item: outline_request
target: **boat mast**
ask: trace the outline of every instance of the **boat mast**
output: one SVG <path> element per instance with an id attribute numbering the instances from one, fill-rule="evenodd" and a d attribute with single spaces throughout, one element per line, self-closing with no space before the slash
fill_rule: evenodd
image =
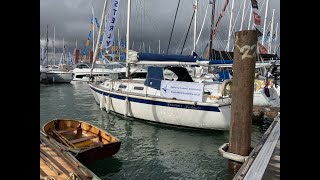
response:
<path id="1" fill-rule="evenodd" d="M 48 26 L 47 24 L 46 33 L 46 39 L 47 37 L 46 44 L 46 54 L 47 66 L 48 64 L 48 60 L 49 62 L 48 55 L 48 45 L 49 41 L 48 36 Z"/>
<path id="2" fill-rule="evenodd" d="M 240 27 L 240 31 L 242 31 L 244 19 L 245 11 L 246 4 L 246 0 L 244 0 L 243 7 L 242 18 Z"/>
<path id="3" fill-rule="evenodd" d="M 118 61 L 121 61 L 121 57 L 120 50 L 121 46 L 120 37 L 119 27 L 118 29 Z"/>
<path id="4" fill-rule="evenodd" d="M 54 33 L 53 46 L 53 52 L 54 66 L 56 63 L 55 50 L 55 25 L 54 27 Z"/>
<path id="5" fill-rule="evenodd" d="M 215 0 L 211 1 L 213 2 L 209 2 L 212 3 L 212 9 L 211 24 L 210 32 L 209 47 L 209 59 L 212 59 L 213 58 L 212 47 L 212 43 L 213 39 L 212 39 L 214 31 L 213 28 L 214 24 L 214 20 L 215 6 Z"/>
<path id="6" fill-rule="evenodd" d="M 94 39 L 95 35 L 94 37 L 95 33 L 95 19 L 93 5 L 92 3 L 92 20 L 93 22 L 92 27 L 93 25 L 92 30 L 92 50 L 94 53 L 94 47 L 95 37 Z"/>
<path id="7" fill-rule="evenodd" d="M 193 52 L 196 52 L 196 35 L 197 31 L 196 33 L 197 29 L 197 14 L 198 4 L 198 0 L 195 0 L 194 9 L 194 14 L 195 12 L 194 16 L 195 20 L 194 18 L 194 32 L 193 36 L 194 34 L 193 43 Z M 194 78 L 195 75 L 195 67 L 192 67 L 192 74 Z"/>
<path id="8" fill-rule="evenodd" d="M 266 5 L 265 15 L 264 20 L 263 35 L 262 34 L 261 44 L 264 45 L 264 41 L 266 30 L 266 22 L 267 18 L 268 8 L 269 0 L 267 0 Z"/>
<path id="9" fill-rule="evenodd" d="M 212 36 L 210 38 L 212 41 L 217 31 L 218 26 L 221 21 L 222 18 L 226 8 L 229 2 L 229 0 L 225 0 L 225 3 L 221 13 L 220 12 L 219 18 L 218 18 L 214 29 L 213 30 Z M 210 48 L 212 51 L 212 47 L 210 47 L 204 56 L 206 59 L 209 58 L 210 58 Z"/>
<path id="10" fill-rule="evenodd" d="M 176 20 L 178 10 L 180 2 L 180 0 L 178 2 L 178 4 L 176 10 L 175 17 L 173 23 L 173 25 L 171 31 L 168 45 L 167 49 L 166 54 L 168 54 L 169 49 L 172 37 L 172 35 L 174 28 Z"/>
<path id="11" fill-rule="evenodd" d="M 159 41 L 159 55 L 161 53 L 160 50 L 160 38 Z"/>
<path id="12" fill-rule="evenodd" d="M 202 33 L 203 28 L 206 20 L 208 10 L 209 4 L 207 4 L 204 17 L 203 20 L 202 26 L 201 26 L 199 34 L 196 41 L 196 46 L 199 41 L 200 37 Z M 191 50 L 194 51 L 196 50 Z"/>
<path id="13" fill-rule="evenodd" d="M 272 17 L 271 24 L 271 28 L 269 37 L 268 52 L 270 55 L 271 53 L 271 47 L 272 49 L 271 44 L 273 37 L 273 31 L 274 17 L 275 9 L 273 9 Z"/>
<path id="14" fill-rule="evenodd" d="M 231 11 L 230 16 L 229 29 L 228 36 L 227 45 L 225 51 L 229 51 L 230 41 L 232 28 L 232 24 L 233 14 L 234 4 L 234 0 L 232 0 Z"/>
<path id="15" fill-rule="evenodd" d="M 278 34 L 277 36 L 278 28 L 278 22 L 276 25 L 275 39 L 274 53 L 275 55 L 276 53 L 276 51 L 277 47 L 276 49 L 277 43 L 276 45 Z"/>
<path id="16" fill-rule="evenodd" d="M 194 34 L 193 45 L 193 49 L 195 53 L 196 50 L 196 37 L 197 23 L 197 14 L 198 4 L 198 0 L 195 0 L 194 9 L 195 13 L 194 26 Z"/>
<path id="17" fill-rule="evenodd" d="M 65 64 L 65 51 L 64 38 L 63 39 L 63 62 L 62 60 L 63 63 L 61 64 Z"/>
<path id="18" fill-rule="evenodd" d="M 103 23 L 105 15 L 106 5 L 107 7 L 107 1 L 109 0 L 105 0 L 103 11 L 101 18 L 101 22 L 100 20 L 101 23 L 98 34 L 96 46 L 94 51 L 93 60 L 90 72 L 90 77 L 92 77 L 92 72 L 95 64 L 97 53 L 98 55 L 98 49 L 99 41 L 101 36 L 102 26 L 103 28 Z"/>
<path id="19" fill-rule="evenodd" d="M 126 41 L 126 77 L 129 77 L 130 73 L 130 64 L 128 62 L 129 54 L 128 56 L 129 46 L 129 41 L 130 25 L 130 16 L 131 4 L 131 0 L 128 0 L 127 15 L 127 26 Z"/>
<path id="20" fill-rule="evenodd" d="M 250 30 L 251 29 L 250 24 L 251 26 L 252 13 L 253 13 L 252 10 L 252 6 L 250 4 L 251 9 L 250 7 L 250 13 L 248 25 L 248 30 Z"/>

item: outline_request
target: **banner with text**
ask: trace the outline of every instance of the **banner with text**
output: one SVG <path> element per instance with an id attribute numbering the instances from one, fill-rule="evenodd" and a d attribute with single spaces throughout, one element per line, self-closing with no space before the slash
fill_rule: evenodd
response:
<path id="1" fill-rule="evenodd" d="M 117 17 L 120 0 L 112 0 L 111 8 L 110 9 L 109 13 L 108 24 L 105 29 L 103 38 L 102 47 L 103 48 L 107 48 L 112 46 L 113 44 L 114 34 L 116 21 L 116 17 Z"/>
<path id="2" fill-rule="evenodd" d="M 202 102 L 203 92 L 204 84 L 202 83 L 189 82 L 175 81 L 170 81 L 162 80 L 161 83 L 160 91 L 160 95 L 163 97 L 170 98 L 175 98 L 181 100 L 187 100 L 195 102 Z"/>

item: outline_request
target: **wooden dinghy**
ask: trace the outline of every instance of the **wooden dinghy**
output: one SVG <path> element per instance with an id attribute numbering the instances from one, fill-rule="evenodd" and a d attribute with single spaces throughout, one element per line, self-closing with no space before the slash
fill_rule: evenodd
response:
<path id="1" fill-rule="evenodd" d="M 119 139 L 107 132 L 95 126 L 85 122 L 79 120 L 69 119 L 56 119 L 48 122 L 42 127 L 43 130 L 46 134 L 54 139 L 71 152 L 72 152 L 79 161 L 83 163 L 89 163 L 93 161 L 105 158 L 113 155 L 119 151 L 121 143 Z"/>
<path id="2" fill-rule="evenodd" d="M 40 179 L 47 180 L 51 179 L 62 180 L 91 180 L 95 179 L 91 171 L 84 166 L 76 159 L 71 155 L 71 153 L 65 150 L 55 141 L 51 139 L 42 132 L 40 130 Z"/>

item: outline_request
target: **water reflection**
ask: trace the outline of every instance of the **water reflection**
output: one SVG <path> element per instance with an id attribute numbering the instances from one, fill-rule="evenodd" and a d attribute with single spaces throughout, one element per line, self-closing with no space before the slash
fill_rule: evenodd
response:
<path id="1" fill-rule="evenodd" d="M 104 177 L 106 176 L 111 177 L 115 174 L 121 171 L 122 164 L 123 164 L 121 160 L 115 157 L 107 157 L 109 158 L 102 159 L 86 165 L 86 166 L 98 176 L 103 178 Z"/>

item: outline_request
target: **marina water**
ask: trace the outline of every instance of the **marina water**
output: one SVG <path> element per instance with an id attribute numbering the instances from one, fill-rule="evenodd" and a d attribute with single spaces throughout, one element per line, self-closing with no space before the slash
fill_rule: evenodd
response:
<path id="1" fill-rule="evenodd" d="M 203 180 L 208 179 L 232 179 L 228 172 L 228 161 L 218 154 L 218 147 L 229 141 L 229 131 L 214 131 L 194 129 L 163 125 L 125 117 L 112 113 L 108 114 L 105 110 L 101 110 L 96 103 L 88 85 L 83 82 L 73 82 L 65 84 L 40 84 L 40 128 L 48 121 L 57 118 L 66 118 L 83 120 L 103 129 L 119 138 L 122 142 L 119 152 L 111 157 L 85 165 L 102 179 L 162 179 L 199 179 Z M 265 128 L 253 125 L 252 128 L 252 148 L 259 141 L 263 134 Z"/>

